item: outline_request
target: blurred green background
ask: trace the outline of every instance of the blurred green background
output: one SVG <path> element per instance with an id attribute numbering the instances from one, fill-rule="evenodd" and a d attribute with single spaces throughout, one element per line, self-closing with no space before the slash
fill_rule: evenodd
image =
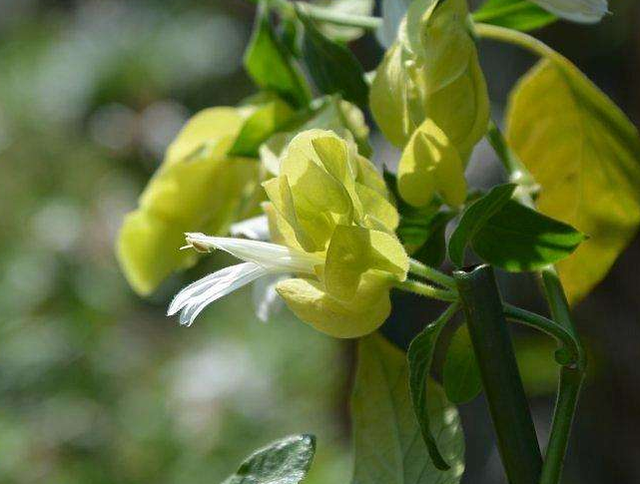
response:
<path id="1" fill-rule="evenodd" d="M 319 450 L 309 484 L 347 483 L 350 467 L 347 397 L 353 370 L 353 345 L 320 335 L 283 312 L 265 324 L 255 318 L 250 287 L 215 303 L 187 330 L 163 315 L 170 297 L 185 283 L 226 262 L 220 257 L 210 258 L 194 270 L 170 279 L 149 301 L 135 297 L 120 274 L 113 253 L 113 241 L 124 213 L 134 207 L 137 197 L 178 128 L 194 112 L 211 105 L 234 104 L 254 90 L 241 68 L 241 57 L 250 32 L 254 7 L 244 0 L 172 1 L 0 0 L 0 483 L 217 483 L 233 471 L 244 456 L 260 445 L 294 432 L 310 432 L 318 435 Z M 605 281 L 577 311 L 579 324 L 591 345 L 596 363 L 583 403 L 570 456 L 567 483 L 640 483 L 640 402 L 638 269 L 640 265 L 640 245 L 637 239 Z M 638 124 L 640 103 L 640 11 L 634 0 L 619 0 L 610 7 L 615 14 L 596 27 L 554 25 L 541 36 L 577 62 Z M 555 374 L 549 345 L 523 332 L 517 342 L 541 438 L 546 439 Z M 501 483 L 501 472 L 484 403 L 480 399 L 462 409 L 468 444 L 468 483 Z M 508 88 L 533 60 L 517 50 L 488 44 L 481 49 L 496 113 L 500 115 Z M 427 322 L 434 309 L 409 297 L 399 297 L 391 324 L 417 330 Z M 494 183 L 500 175 L 486 146 L 481 146 L 469 173 L 479 186 Z M 533 284 L 526 277 L 505 283 L 504 290 L 510 301 L 541 309 Z M 374 68 L 381 52 L 370 35 L 353 46 L 367 68 Z M 390 152 L 377 141 L 379 158 Z"/>

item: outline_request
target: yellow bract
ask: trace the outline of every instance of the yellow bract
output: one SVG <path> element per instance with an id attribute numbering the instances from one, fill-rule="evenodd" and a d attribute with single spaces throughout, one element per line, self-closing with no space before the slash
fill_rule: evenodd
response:
<path id="1" fill-rule="evenodd" d="M 321 282 L 307 279 L 290 279 L 277 283 L 276 290 L 297 317 L 311 325 L 318 330 L 331 336 L 341 338 L 356 338 L 375 331 L 386 319 L 390 313 L 391 307 L 389 296 L 389 286 L 385 281 L 370 275 L 363 278 L 355 296 L 347 301 L 337 299 L 328 294 L 324 289 Z"/>
<path id="2" fill-rule="evenodd" d="M 464 176 L 464 168 L 458 152 L 444 133 L 432 120 L 428 119 L 420 127 L 415 130 L 401 157 L 398 169 L 398 188 L 401 195 L 408 203 L 417 206 L 427 205 L 437 191 L 444 201 L 451 206 L 458 206 L 464 203 L 466 196 L 466 182 Z"/>
<path id="3" fill-rule="evenodd" d="M 125 218 L 117 243 L 117 255 L 125 275 L 133 289 L 144 295 L 149 294 L 174 270 L 191 266 L 195 261 L 195 255 L 187 251 L 178 251 L 184 240 L 183 232 L 200 231 L 215 234 L 226 232 L 230 223 L 234 221 L 245 211 L 250 210 L 245 204 L 251 198 L 258 183 L 259 165 L 256 160 L 242 157 L 232 157 L 226 156 L 244 123 L 244 117 L 238 109 L 222 107 L 204 110 L 191 119 L 168 149 L 164 162 L 150 181 L 139 199 L 139 207 Z"/>
<path id="4" fill-rule="evenodd" d="M 431 177 L 423 181 L 424 194 L 420 194 L 420 176 L 425 170 L 425 165 L 418 159 L 412 169 L 407 157 L 414 156 L 417 144 L 424 144 L 425 138 L 412 136 L 420 126 L 423 132 L 428 131 L 427 139 L 438 138 L 438 144 L 458 150 L 456 158 L 447 147 L 447 156 L 438 155 L 440 170 L 458 174 L 460 161 L 465 166 L 473 148 L 486 132 L 489 114 L 489 104 L 485 80 L 479 64 L 475 46 L 466 28 L 467 9 L 466 0 L 414 0 L 399 30 L 398 38 L 386 54 L 376 73 L 370 93 L 370 105 L 374 118 L 389 141 L 397 146 L 405 149 L 405 173 L 411 172 L 416 176 L 405 179 L 405 190 L 400 189 L 403 197 L 407 194 L 409 203 L 423 205 L 437 191 L 449 198 L 448 203 L 459 204 L 463 190 L 456 174 L 455 189 L 450 185 L 451 177 Z M 407 180 L 411 180 L 412 188 L 407 188 Z M 425 144 L 433 147 L 432 141 Z"/>
<path id="5" fill-rule="evenodd" d="M 277 286 L 277 290 L 297 316 L 323 332 L 339 337 L 355 337 L 372 331 L 384 322 L 390 311 L 388 291 L 394 282 L 405 280 L 408 269 L 408 257 L 403 247 L 394 235 L 399 219 L 398 213 L 390 201 L 383 179 L 369 160 L 359 155 L 353 142 L 342 139 L 332 132 L 321 130 L 311 130 L 301 133 L 292 140 L 282 157 L 279 169 L 280 175 L 263 184 L 270 202 L 263 206 L 268 217 L 272 241 L 320 255 L 325 263 L 316 267 L 316 278 L 286 280 Z"/>

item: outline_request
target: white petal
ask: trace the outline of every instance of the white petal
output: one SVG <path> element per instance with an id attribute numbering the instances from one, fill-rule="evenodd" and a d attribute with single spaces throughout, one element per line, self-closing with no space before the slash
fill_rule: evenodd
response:
<path id="1" fill-rule="evenodd" d="M 201 311 L 209 304 L 243 286 L 268 273 L 267 269 L 252 263 L 243 263 L 228 267 L 209 275 L 184 289 L 175 297 L 170 306 L 168 314 L 172 315 L 181 309 L 180 324 L 190 326 Z"/>
<path id="2" fill-rule="evenodd" d="M 604 15 L 608 12 L 607 0 L 532 0 L 543 8 L 558 16 L 575 22 L 584 23 L 594 23 L 600 21 Z"/>
<path id="3" fill-rule="evenodd" d="M 240 259 L 257 264 L 272 271 L 314 274 L 314 266 L 323 263 L 323 259 L 319 256 L 293 249 L 282 245 L 259 241 L 227 237 L 217 237 L 209 236 L 199 233 L 187 233 L 186 238 L 187 242 L 200 249 L 218 249 L 223 250 Z"/>
<path id="4" fill-rule="evenodd" d="M 279 296 L 276 290 L 276 285 L 281 281 L 292 276 L 288 274 L 278 274 L 269 276 L 262 278 L 254 284 L 252 291 L 252 298 L 256 315 L 261 321 L 266 322 L 273 316 L 280 312 L 284 306 L 284 302 Z"/>
<path id="5" fill-rule="evenodd" d="M 260 240 L 264 241 L 269 240 L 269 230 L 267 216 L 265 215 L 260 215 L 232 224 L 230 228 L 230 234 L 235 237 L 244 237 L 255 240 Z"/>

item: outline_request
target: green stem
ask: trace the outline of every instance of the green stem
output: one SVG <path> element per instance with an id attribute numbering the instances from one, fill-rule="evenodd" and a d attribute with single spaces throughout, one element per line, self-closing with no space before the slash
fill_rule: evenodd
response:
<path id="1" fill-rule="evenodd" d="M 565 60 L 563 56 L 548 46 L 543 42 L 525 33 L 507 28 L 489 24 L 479 23 L 474 23 L 474 31 L 476 35 L 482 38 L 486 38 L 517 45 L 528 50 L 537 55 L 558 61 Z"/>
<path id="2" fill-rule="evenodd" d="M 404 291 L 424 296 L 431 298 L 449 302 L 454 302 L 458 300 L 458 295 L 454 292 L 450 290 L 439 289 L 439 288 L 413 280 L 409 279 L 408 280 L 395 283 L 395 287 Z"/>
<path id="3" fill-rule="evenodd" d="M 541 477 L 540 484 L 556 484 L 560 481 L 573 420 L 585 372 L 565 366 L 561 369 L 551 435 L 547 447 L 546 454 Z"/>
<path id="4" fill-rule="evenodd" d="M 487 135 L 487 139 L 503 164 L 509 176 L 509 181 L 519 185 L 518 192 L 524 191 L 528 198 L 523 199 L 522 194 L 516 192 L 516 196 L 520 198 L 522 202 L 529 206 L 533 205 L 533 196 L 537 194 L 540 188 L 531 174 L 507 144 L 500 130 L 494 122 L 490 121 Z"/>
<path id="5" fill-rule="evenodd" d="M 583 355 L 581 364 L 575 368 L 563 367 L 561 371 L 556 403 L 548 446 L 545 457 L 545 462 L 540 484 L 559 484 L 561 476 L 576 408 L 586 369 L 586 359 Z M 571 315 L 568 302 L 563 288 L 555 267 L 549 266 L 541 271 L 543 286 L 551 314 L 554 320 L 570 331 L 579 343 L 579 339 Z"/>
<path id="6" fill-rule="evenodd" d="M 510 484 L 538 484 L 542 466 L 542 460 L 533 423 L 518 368 L 511 340 L 503 310 L 502 302 L 491 266 L 484 264 L 471 269 L 454 272 L 462 306 L 465 314 L 485 393 L 494 425 L 501 457 Z"/>
<path id="7" fill-rule="evenodd" d="M 570 365 L 579 368 L 584 368 L 585 362 L 585 357 L 581 346 L 576 340 L 574 335 L 564 327 L 549 319 L 537 314 L 506 303 L 504 305 L 504 311 L 506 318 L 522 323 L 539 330 L 555 338 L 569 353 L 569 359 L 558 363 L 565 365 Z"/>
<path id="8" fill-rule="evenodd" d="M 575 411 L 586 367 L 586 358 L 571 316 L 569 305 L 555 266 L 549 265 L 540 271 L 545 295 L 553 320 L 564 328 L 577 343 L 580 358 L 575 368 L 564 366 L 561 371 L 557 397 L 549 441 L 547 448 L 540 484 L 558 484 L 561 475 Z M 555 59 L 561 56 L 541 42 L 525 34 L 500 27 L 477 24 L 478 33 L 483 36 L 510 41 L 526 47 L 535 52 Z M 514 175 L 514 169 L 524 168 L 524 166 L 508 146 L 501 135 L 490 142 L 498 144 L 496 152 L 509 176 Z M 523 204 L 535 208 L 531 194 L 526 190 L 520 190 L 515 194 Z"/>
<path id="9" fill-rule="evenodd" d="M 441 272 L 414 259 L 410 259 L 409 271 L 414 274 L 422 277 L 430 281 L 441 285 L 444 287 L 455 290 L 456 286 L 453 278 Z"/>

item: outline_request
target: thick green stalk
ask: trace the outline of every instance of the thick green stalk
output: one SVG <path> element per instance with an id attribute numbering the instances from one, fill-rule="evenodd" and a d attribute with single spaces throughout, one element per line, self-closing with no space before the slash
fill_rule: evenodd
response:
<path id="1" fill-rule="evenodd" d="M 510 484 L 538 484 L 541 473 L 542 460 L 533 423 L 518 368 L 499 292 L 491 266 L 484 264 L 468 270 L 456 271 L 454 274 L 463 310 L 465 314 L 485 393 L 494 425 L 501 457 Z"/>
<path id="2" fill-rule="evenodd" d="M 575 327 L 565 293 L 555 267 L 550 265 L 540 271 L 544 292 L 553 320 L 561 325 L 578 343 L 579 352 L 581 357 L 575 366 L 562 366 L 549 442 L 547 448 L 540 484 L 558 484 L 560 481 L 573 420 L 586 367 L 586 358 Z M 542 43 L 525 34 L 491 26 L 486 26 L 481 28 L 479 33 L 497 39 L 522 45 L 539 54 L 550 56 L 549 51 L 559 55 Z M 492 132 L 488 137 L 510 178 L 516 170 L 525 172 L 527 178 L 531 176 L 522 163 L 508 146 L 499 130 L 494 125 L 490 128 Z M 522 204 L 535 207 L 530 192 L 523 190 L 515 192 Z"/>

